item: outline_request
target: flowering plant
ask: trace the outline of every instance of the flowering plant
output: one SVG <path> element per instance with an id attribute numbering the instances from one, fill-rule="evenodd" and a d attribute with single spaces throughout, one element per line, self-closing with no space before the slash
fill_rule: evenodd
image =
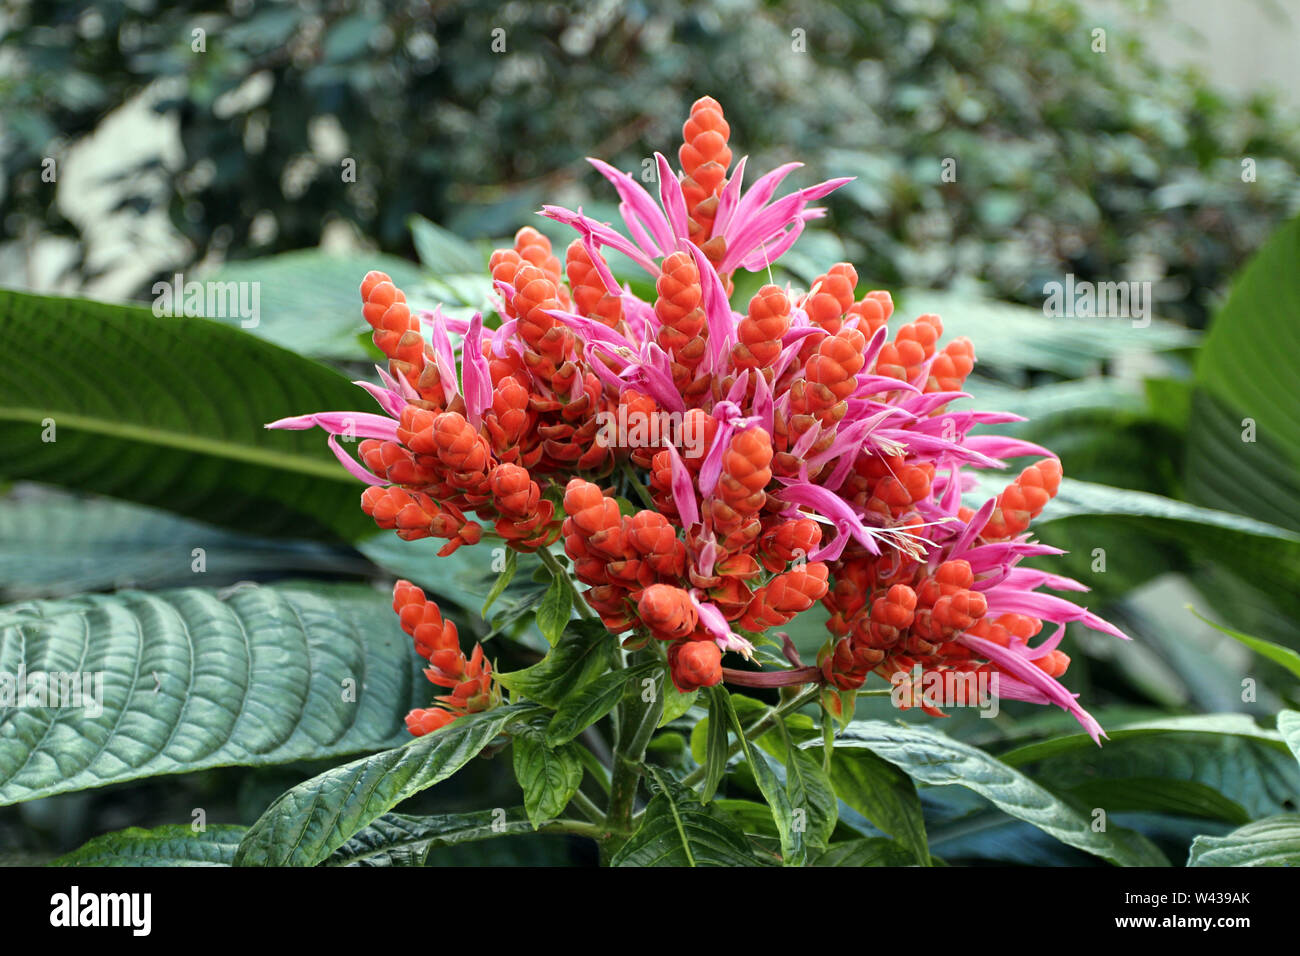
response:
<path id="1" fill-rule="evenodd" d="M 806 290 L 765 284 L 746 303 L 731 302 L 737 270 L 765 272 L 823 211 L 812 205 L 848 181 L 837 178 L 775 197 L 793 162 L 745 184 L 746 159 L 732 163 L 728 125 L 715 99 L 696 101 L 683 128 L 679 172 L 656 153 L 657 197 L 630 175 L 592 159 L 618 195 L 623 229 L 556 205 L 541 212 L 576 232 L 561 261 L 544 235 L 529 226 L 490 258 L 497 320 L 414 310 L 387 274 L 371 271 L 361 284 L 362 311 L 387 362 L 378 384 L 363 383 L 380 412 L 320 411 L 272 422 L 271 429 L 323 428 L 341 464 L 366 485 L 361 509 L 403 539 L 446 538 L 440 556 L 483 542 L 539 557 L 562 590 L 577 579 L 576 618 L 542 662 L 516 673 L 495 673 L 480 644 L 466 656 L 455 626 L 418 587 L 399 580 L 393 606 L 434 684 L 449 691 L 406 717 L 412 735 L 435 734 L 465 716 L 500 708 L 507 697 L 553 709 L 546 746 L 566 743 L 623 703 L 610 810 L 593 815 L 596 824 L 626 839 L 640 776 L 662 793 L 672 788 L 640 765 L 655 725 L 686 712 L 702 689 L 710 689 L 712 723 L 736 707 L 721 687 L 783 689 L 781 715 L 815 700 L 828 744 L 874 673 L 900 708 L 919 707 L 934 716 L 993 697 L 1055 705 L 1071 713 L 1097 743 L 1105 732 L 1060 681 L 1070 661 L 1057 647 L 1069 621 L 1122 638 L 1122 632 L 1081 607 L 1042 590 L 1087 590 L 1074 580 L 1021 566 L 1026 557 L 1062 553 L 1033 539 L 1028 528 L 1060 486 L 1061 466 L 1048 450 L 1020 439 L 972 433 L 980 426 L 1020 420 L 1011 414 L 955 409 L 975 360 L 975 344 L 961 337 L 942 345 L 943 321 L 928 313 L 889 330 L 894 305 L 887 291 L 859 292 L 852 264 L 836 262 Z M 820 602 L 829 613 L 828 636 L 815 661 L 806 662 L 782 628 Z M 973 472 L 1035 457 L 996 497 L 968 501 Z M 656 297 L 646 302 L 615 278 L 606 257 L 611 249 L 647 272 Z M 357 461 L 336 440 L 348 427 L 362 438 Z M 645 700 L 623 693 L 644 679 Z M 716 783 L 717 766 L 693 775 Z"/>

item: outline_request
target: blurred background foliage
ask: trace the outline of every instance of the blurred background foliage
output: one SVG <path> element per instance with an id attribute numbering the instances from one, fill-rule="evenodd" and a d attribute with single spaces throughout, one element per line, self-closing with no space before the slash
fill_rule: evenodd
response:
<path id="1" fill-rule="evenodd" d="M 396 574 L 425 584 L 506 669 L 534 661 L 547 644 L 530 621 L 543 587 L 523 569 L 484 622 L 479 612 L 496 579 L 482 547 L 435 560 L 438 543 L 374 534 L 350 508 L 356 492 L 315 436 L 264 433 L 263 421 L 320 407 L 366 407 L 351 384 L 377 358 L 356 305 L 356 284 L 368 268 L 387 270 L 420 306 L 443 301 L 458 315 L 485 305 L 491 243 L 531 222 L 562 243 L 571 237 L 532 213 L 548 201 L 615 218 L 609 192 L 581 158 L 598 155 L 636 173 L 654 150 L 673 151 L 690 101 L 707 92 L 721 98 L 753 177 L 783 161 L 803 160 L 800 182 L 855 175 L 773 274 L 804 287 L 837 258 L 855 262 L 865 288 L 894 289 L 900 321 L 938 311 L 950 336 L 969 335 L 979 356 L 970 405 L 1016 411 L 1030 420 L 1004 429 L 1057 451 L 1069 480 L 1034 531 L 1070 554 L 1041 562 L 1088 584 L 1090 604 L 1137 638 L 1127 644 L 1070 629 L 1068 682 L 1108 728 L 1175 715 L 1228 714 L 1224 721 L 1021 761 L 1043 783 L 1084 803 L 1128 800 L 1122 822 L 1150 836 L 1178 863 L 1196 835 L 1224 833 L 1249 818 L 1296 809 L 1295 762 L 1235 719 L 1300 704 L 1295 676 L 1190 614 L 1187 603 L 1234 628 L 1300 649 L 1300 412 L 1288 356 L 1300 349 L 1300 122 L 1271 98 L 1224 93 L 1195 72 L 1157 65 L 1139 29 L 1108 29 L 1106 54 L 1092 51 L 1097 16 L 1074 2 L 757 0 L 645 3 L 103 2 L 0 0 L 0 266 L 5 286 L 146 300 L 153 281 L 181 272 L 260 283 L 262 318 L 252 330 L 157 319 L 148 308 L 0 294 L 8 377 L 1 381 L 0 596 L 9 601 L 195 585 L 190 548 L 206 548 L 205 588 L 311 578 L 315 589 L 373 582 L 376 621 L 390 613 L 384 592 Z M 53 796 L 0 810 L 0 860 L 42 860 L 119 826 L 182 822 L 198 806 L 215 822 L 250 824 L 281 789 L 321 769 L 297 763 L 275 768 L 227 768 Z M 921 790 L 934 853 L 954 862 L 1084 863 L 1086 858 L 952 787 Z M 39 444 L 3 414 L 47 401 L 61 413 L 215 437 L 240 454 L 188 457 L 176 448 L 61 430 L 59 446 Z M 1042 285 L 1070 274 L 1092 281 L 1152 281 L 1157 317 L 1149 324 L 1045 317 Z M 998 754 L 1074 730 L 1068 716 L 1010 703 L 995 721 L 960 712 L 941 729 Z M 411 807 L 440 813 L 519 802 L 508 768 L 480 761 Z M 591 862 L 589 847 L 557 837 L 439 849 L 429 863 Z M 60 390 L 43 363 L 54 348 L 90 328 L 154 328 L 147 342 L 102 336 L 65 355 L 62 373 L 86 387 Z M 130 158 L 98 179 L 61 164 L 89 144 Z M 789 629 L 808 659 L 826 638 L 817 609 Z M 168 390 L 177 380 L 223 409 L 203 417 Z M 660 748 L 664 763 L 682 762 L 693 712 Z M 1149 788 L 1154 779 L 1211 789 L 1214 801 Z M 280 477 L 246 464 L 268 447 L 285 456 Z M 863 700 L 858 716 L 899 719 L 886 700 Z M 615 259 L 613 268 L 644 297 L 646 280 Z M 110 195 L 102 216 L 87 215 L 89 190 Z M 46 156 L 61 163 L 57 187 L 41 179 Z M 737 276 L 737 302 L 767 276 Z M 1151 4 L 1148 22 L 1177 15 L 1177 5 Z M 1258 422 L 1258 440 L 1243 442 L 1244 419 Z M 956 181 L 941 179 L 945 158 L 956 160 Z M 247 355 L 237 369 L 205 359 Z"/>
<path id="2" fill-rule="evenodd" d="M 1300 123 L 1266 98 L 1223 95 L 1194 72 L 1162 68 L 1145 52 L 1142 28 L 1109 29 L 1105 53 L 1093 52 L 1097 16 L 1066 0 L 1011 4 L 996 0 L 915 0 L 881 4 L 845 0 L 547 3 L 314 0 L 283 2 L 5 0 L 3 94 L 4 239 L 57 233 L 74 241 L 66 266 L 81 279 L 116 268 L 113 257 L 86 256 L 85 229 L 40 175 L 40 160 L 93 133 L 112 109 L 140 97 L 175 132 L 179 151 L 160 140 L 117 185 L 117 212 L 165 210 L 183 246 L 159 271 L 310 247 L 340 224 L 389 253 L 412 254 L 406 218 L 416 211 L 468 237 L 509 234 L 547 196 L 582 196 L 597 183 L 580 156 L 599 155 L 630 169 L 674 139 L 688 104 L 704 91 L 722 96 L 737 148 L 764 169 L 794 157 L 809 163 L 808 176 L 853 175 L 858 179 L 831 199 L 832 225 L 862 275 L 883 286 L 946 286 L 963 276 L 983 279 L 998 298 L 1037 303 L 1043 283 L 1071 271 L 1083 280 L 1158 280 L 1162 315 L 1202 327 L 1224 281 L 1279 221 L 1299 208 Z M 956 159 L 956 182 L 940 181 L 943 159 Z M 356 183 L 343 182 L 342 160 L 356 160 Z M 1256 181 L 1242 183 L 1241 162 L 1255 161 Z M 1147 12 L 1152 20 L 1177 12 L 1159 3 Z M 204 53 L 195 53 L 194 30 L 204 30 Z"/>

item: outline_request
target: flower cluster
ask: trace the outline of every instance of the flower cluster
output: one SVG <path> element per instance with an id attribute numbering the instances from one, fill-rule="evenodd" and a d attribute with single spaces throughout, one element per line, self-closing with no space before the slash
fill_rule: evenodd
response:
<path id="1" fill-rule="evenodd" d="M 485 660 L 481 645 L 477 645 L 468 659 L 459 647 L 458 631 L 454 622 L 444 620 L 436 603 L 427 599 L 421 589 L 403 579 L 395 585 L 393 606 L 403 630 L 412 637 L 416 652 L 430 663 L 424 674 L 434 684 L 451 692 L 436 698 L 437 707 L 414 709 L 406 716 L 406 724 L 412 735 L 423 735 L 448 724 L 459 716 L 489 709 L 499 702 L 499 690 L 493 682 L 491 664 Z"/>
<path id="2" fill-rule="evenodd" d="M 811 204 L 848 181 L 839 178 L 772 198 L 796 164 L 786 164 L 743 188 L 746 159 L 732 165 L 728 126 L 718 102 L 705 97 L 690 109 L 676 171 L 657 153 L 657 199 L 631 176 L 592 159 L 619 196 L 624 232 L 579 212 L 547 205 L 542 214 L 577 231 L 561 262 L 542 233 L 527 227 L 489 259 L 499 323 L 413 312 L 386 274 L 371 272 L 362 284 L 363 313 L 387 362 L 381 386 L 363 383 L 385 414 L 330 412 L 283 420 L 270 427 L 324 427 L 342 464 L 366 484 L 362 509 L 404 538 L 445 537 L 442 555 L 490 535 L 522 553 L 548 548 L 560 539 L 589 605 L 628 648 L 663 641 L 673 682 L 683 692 L 725 681 L 752 685 L 823 684 L 835 709 L 874 672 L 891 681 L 912 673 L 996 673 L 1001 697 L 1056 704 L 1072 712 L 1095 738 L 1101 729 L 1059 682 L 1069 659 L 1055 648 L 1070 620 L 1123 637 L 1091 613 L 1037 588 L 1084 589 L 1071 580 L 1019 567 L 1025 557 L 1061 552 L 1030 540 L 1026 528 L 1057 490 L 1062 470 L 1049 451 L 1018 439 L 970 433 L 976 426 L 1018 421 L 1014 415 L 952 409 L 975 362 L 973 343 L 960 337 L 940 347 L 940 317 L 925 314 L 888 332 L 894 303 L 884 290 L 857 295 L 858 276 L 850 263 L 835 263 L 806 290 L 768 284 L 733 310 L 735 272 L 765 272 L 823 211 Z M 758 673 L 721 666 L 725 651 L 752 658 L 756 642 L 820 600 L 830 612 L 831 637 L 816 666 L 804 666 L 789 649 L 791 667 Z M 974 479 L 965 469 L 1006 468 L 1005 458 L 1042 458 L 977 511 L 962 505 Z M 603 251 L 613 249 L 638 265 L 654 280 L 654 302 L 643 301 L 614 278 Z M 461 671 L 434 666 L 438 680 L 480 681 L 469 701 L 491 697 L 489 672 L 478 649 Z M 440 620 L 436 608 L 400 585 L 399 614 Z M 362 438 L 358 463 L 335 439 L 347 427 Z M 451 719 L 418 710 L 410 723 L 417 734 Z M 1046 621 L 1058 625 L 1051 637 L 1032 645 Z"/>

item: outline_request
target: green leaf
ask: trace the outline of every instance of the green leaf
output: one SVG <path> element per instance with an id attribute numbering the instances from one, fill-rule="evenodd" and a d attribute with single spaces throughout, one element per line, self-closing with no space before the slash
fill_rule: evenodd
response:
<path id="1" fill-rule="evenodd" d="M 311 866 L 324 861 L 350 838 L 404 800 L 452 776 L 497 737 L 509 723 L 534 712 L 535 708 L 516 704 L 462 717 L 450 724 L 399 747 L 336 767 L 281 794 L 248 831 L 234 860 L 236 865 Z"/>
<path id="2" fill-rule="evenodd" d="M 1250 636 L 1218 624 L 1189 608 L 1192 614 L 1205 623 L 1246 646 L 1260 655 L 1278 664 L 1297 677 L 1300 677 L 1300 654 L 1289 648 L 1258 638 Z"/>
<path id="3" fill-rule="evenodd" d="M 571 740 L 588 727 L 608 714 L 619 702 L 627 685 L 638 681 L 655 671 L 662 670 L 662 665 L 656 661 L 635 667 L 616 670 L 601 676 L 576 690 L 561 701 L 546 731 L 546 738 L 549 746 L 557 746 Z"/>
<path id="4" fill-rule="evenodd" d="M 1299 762 L 1300 760 L 1300 712 L 1289 710 L 1285 710 L 1279 713 L 1277 720 L 1278 730 L 1283 736 L 1289 749 Z"/>
<path id="5" fill-rule="evenodd" d="M 555 574 L 537 610 L 536 616 L 539 629 L 553 647 L 558 643 L 571 618 L 574 596 L 573 589 L 566 574 Z"/>
<path id="6" fill-rule="evenodd" d="M 687 693 L 683 693 L 677 689 L 670 679 L 664 682 L 664 706 L 659 725 L 662 727 L 684 715 L 694 706 L 698 699 L 699 693 L 698 689 Z"/>
<path id="7" fill-rule="evenodd" d="M 1096 371 L 1108 359 L 1190 346 L 1196 342 L 1195 333 L 1155 318 L 1146 327 L 1135 327 L 1133 320 L 1117 318 L 1076 319 L 1045 316 L 1042 309 L 1002 302 L 959 291 L 938 291 L 907 289 L 900 294 L 901 311 L 909 316 L 930 312 L 941 314 L 946 336 L 966 336 L 976 343 L 981 365 L 1009 369 L 1023 368 L 1046 369 L 1074 378 Z"/>
<path id="8" fill-rule="evenodd" d="M 521 670 L 499 674 L 497 678 L 500 683 L 516 693 L 553 709 L 558 708 L 571 693 L 591 681 L 608 667 L 617 641 L 599 621 L 579 621 L 571 623 L 558 642 L 541 662 Z"/>
<path id="9" fill-rule="evenodd" d="M 1255 821 L 1221 837 L 1199 836 L 1194 840 L 1189 853 L 1187 866 L 1208 867 L 1300 866 L 1300 814 L 1286 814 Z"/>
<path id="10" fill-rule="evenodd" d="M 1193 406 L 1194 427 L 1188 429 L 1187 470 L 1189 496 L 1203 504 L 1220 506 L 1295 530 L 1300 530 L 1300 407 L 1295 399 L 1294 369 L 1286 358 L 1300 351 L 1300 269 L 1300 219 L 1294 219 L 1280 227 L 1235 279 L 1228 299 L 1216 315 L 1197 357 Z M 1246 439 L 1247 418 L 1254 424 L 1254 441 Z"/>
<path id="11" fill-rule="evenodd" d="M 486 272 L 487 258 L 471 243 L 419 215 L 414 215 L 408 220 L 417 253 L 425 266 L 439 276 L 462 273 L 469 274 Z"/>
<path id="12" fill-rule="evenodd" d="M 411 816 L 394 813 L 385 814 L 355 834 L 325 861 L 325 866 L 424 866 L 429 852 L 433 849 L 499 837 L 532 832 L 532 826 L 521 807 L 508 810 L 496 809 L 466 813 L 426 816 Z"/>
<path id="13" fill-rule="evenodd" d="M 706 770 L 699 801 L 706 803 L 712 800 L 725 773 L 729 752 L 729 718 L 723 696 L 710 689 L 709 698 L 709 711 L 703 731 L 705 735 L 705 750 L 703 756 L 703 762 Z"/>
<path id="14" fill-rule="evenodd" d="M 132 828 L 96 837 L 79 848 L 52 861 L 49 866 L 119 867 L 188 866 L 230 866 L 246 827 L 233 825 L 211 825 L 196 833 L 190 825 L 172 824 L 151 829 Z"/>
<path id="15" fill-rule="evenodd" d="M 517 552 L 511 548 L 506 548 L 505 568 L 498 576 L 491 590 L 486 597 L 479 615 L 486 619 L 489 608 L 506 589 L 514 578 L 517 568 Z"/>
<path id="16" fill-rule="evenodd" d="M 109 499 L 77 497 L 46 488 L 34 495 L 27 488 L 22 495 L 0 499 L 0 595 L 9 600 L 66 596 L 91 591 L 140 587 L 152 589 L 189 585 L 199 581 L 213 588 L 267 574 L 323 572 L 363 575 L 369 570 L 368 562 L 348 550 L 318 543 L 266 538 L 231 532 L 152 508 Z"/>
<path id="17" fill-rule="evenodd" d="M 914 853 L 893 839 L 874 837 L 834 844 L 812 861 L 811 865 L 819 867 L 847 866 L 851 867 L 906 866 L 915 865 Z"/>
<path id="18" fill-rule="evenodd" d="M 365 586 L 246 586 L 222 595 L 196 588 L 147 594 L 134 591 L 4 606 L 0 614 L 0 805 L 150 776 L 232 765 L 256 766 L 339 756 L 392 746 L 404 740 L 403 715 L 423 698 L 413 655 L 384 598 Z M 25 681 L 29 706 L 15 706 L 18 672 L 60 675 L 59 694 L 76 689 L 71 676 L 83 674 L 82 706 L 40 707 L 31 680 Z"/>
<path id="19" fill-rule="evenodd" d="M 744 728 L 736 711 L 732 705 L 729 692 L 721 685 L 710 688 L 715 700 L 720 700 L 727 719 L 738 739 L 759 788 L 770 809 L 779 834 L 783 861 L 788 865 L 802 865 L 806 858 L 806 848 L 804 842 L 805 824 L 796 824 L 789 793 L 781 783 L 762 749 L 753 746 L 745 735 Z"/>
<path id="20" fill-rule="evenodd" d="M 838 801 L 832 784 L 819 759 L 795 746 L 784 720 L 778 718 L 777 725 L 780 730 L 785 751 L 782 757 L 786 772 L 786 790 L 792 811 L 802 815 L 802 822 L 805 828 L 805 840 L 809 846 L 820 849 L 825 848 L 835 828 L 838 817 Z"/>
<path id="21" fill-rule="evenodd" d="M 1173 728 L 1184 727 L 1183 733 L 1160 726 L 1147 731 L 1113 731 L 1104 748 L 1092 745 L 1032 751 L 1025 747 L 1013 752 L 1016 766 L 1026 768 L 1025 754 L 1039 754 L 1033 762 L 1033 777 L 1039 783 L 1063 794 L 1104 781 L 1108 782 L 1115 804 L 1088 804 L 1110 810 L 1125 807 L 1141 797 L 1144 781 L 1157 779 L 1204 785 L 1219 794 L 1218 805 L 1202 803 L 1201 813 L 1219 815 L 1228 802 L 1241 808 L 1250 819 L 1288 810 L 1300 786 L 1300 768 L 1278 733 L 1254 728 L 1253 722 L 1243 715 L 1225 715 L 1216 731 L 1213 718 L 1189 718 L 1171 723 Z M 1164 800 L 1198 801 L 1198 788 L 1176 791 L 1177 784 L 1168 785 Z M 1185 729 L 1197 727 L 1206 728 L 1196 733 Z"/>
<path id="22" fill-rule="evenodd" d="M 1210 714 L 1160 718 L 1127 724 L 1105 731 L 1111 746 L 1126 738 L 1153 735 L 1183 733 L 1216 734 L 1245 737 L 1260 741 L 1281 750 L 1286 746 L 1279 733 L 1259 727 L 1250 716 L 1242 714 Z M 1086 733 L 1057 736 L 1046 740 L 1024 745 L 1001 755 L 999 759 L 1010 766 L 1019 766 L 1071 751 L 1095 751 L 1096 745 Z"/>
<path id="23" fill-rule="evenodd" d="M 354 540 L 374 527 L 358 506 L 360 486 L 334 458 L 319 431 L 268 431 L 263 425 L 278 418 L 325 410 L 366 408 L 367 396 L 338 373 L 237 330 L 202 318 L 156 318 L 149 309 L 0 290 L 0 348 L 8 371 L 0 385 L 0 478 L 34 480 L 159 506 L 176 513 L 259 534 Z M 52 355 L 59 355 L 58 374 L 49 374 Z"/>
<path id="24" fill-rule="evenodd" d="M 1198 781 L 1158 777 L 1124 777 L 1116 779 L 1089 780 L 1065 791 L 1081 806 L 1103 808 L 1107 813 L 1126 812 L 1146 812 L 1215 819 L 1238 825 L 1249 821 L 1252 817 L 1240 804 L 1224 796 L 1216 789 Z"/>
<path id="25" fill-rule="evenodd" d="M 910 864 L 929 865 L 930 856 L 920 800 L 910 776 L 901 769 L 867 749 L 837 747 L 833 754 L 830 777 L 838 797 L 881 830 L 893 837 L 913 854 Z"/>
<path id="26" fill-rule="evenodd" d="M 565 743 L 554 747 L 548 743 L 542 726 L 531 724 L 517 726 L 513 736 L 513 762 L 515 775 L 524 795 L 524 802 L 528 817 L 535 830 L 543 823 L 558 818 L 572 799 L 583 779 L 584 768 L 575 744 Z"/>
<path id="27" fill-rule="evenodd" d="M 446 599 L 472 614 L 478 613 L 501 580 L 501 573 L 493 570 L 494 557 L 488 548 L 462 547 L 442 558 L 436 553 L 446 544 L 445 540 L 433 538 L 405 541 L 390 531 L 383 531 L 365 538 L 356 545 L 357 549 L 373 562 L 394 576 L 410 580 L 441 600 Z M 539 599 L 543 591 L 527 580 L 533 570 L 541 565 L 533 555 L 519 555 L 511 549 L 506 549 L 506 563 L 514 556 L 517 572 L 502 593 L 508 598 L 534 595 Z"/>
<path id="28" fill-rule="evenodd" d="M 1148 866 L 1169 864 L 1160 852 L 1140 835 L 1115 828 L 1100 832 L 1093 829 L 1091 820 L 1027 777 L 980 750 L 925 727 L 896 726 L 880 721 L 853 721 L 836 741 L 836 749 L 866 748 L 906 771 L 914 779 L 933 786 L 961 785 L 986 798 L 1005 813 L 1029 823 L 1062 842 L 1121 865 Z"/>
<path id="29" fill-rule="evenodd" d="M 653 768 L 649 768 L 655 794 L 647 806 L 641 825 L 611 860 L 611 866 L 661 866 L 752 866 L 757 860 L 745 838 L 714 808 L 701 805 L 693 794 L 670 781 Z"/>
<path id="30" fill-rule="evenodd" d="M 370 252 L 363 258 L 339 256 L 314 250 L 302 250 L 265 257 L 227 262 L 202 278 L 210 282 L 257 283 L 260 320 L 250 328 L 243 316 L 203 312 L 212 320 L 233 325 L 280 347 L 318 359 L 372 361 L 381 354 L 368 342 L 371 329 L 363 317 L 359 288 L 368 270 L 380 270 L 390 275 L 398 287 L 403 289 L 415 308 L 421 303 L 422 272 L 417 265 L 393 256 Z"/>

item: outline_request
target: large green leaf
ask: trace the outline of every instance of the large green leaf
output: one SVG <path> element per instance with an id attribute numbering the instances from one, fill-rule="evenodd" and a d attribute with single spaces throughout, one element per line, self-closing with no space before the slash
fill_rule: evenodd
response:
<path id="1" fill-rule="evenodd" d="M 1286 814 L 1272 817 L 1250 823 L 1222 837 L 1200 836 L 1192 844 L 1187 865 L 1200 867 L 1215 866 L 1280 866 L 1293 867 L 1300 866 L 1300 814 Z"/>
<path id="2" fill-rule="evenodd" d="M 1057 792 L 1075 794 L 1088 807 L 1102 807 L 1109 812 L 1130 809 L 1152 810 L 1182 804 L 1186 813 L 1241 822 L 1234 805 L 1250 819 L 1288 809 L 1300 788 L 1300 767 L 1277 735 L 1269 730 L 1268 737 L 1229 733 L 1153 732 L 1121 735 L 1117 731 L 1103 748 L 1081 746 L 1032 762 L 1032 778 Z M 1023 749 L 1014 761 L 1029 773 Z M 1152 790 L 1151 780 L 1164 781 L 1159 792 Z M 1203 788 L 1213 791 L 1207 798 Z"/>
<path id="3" fill-rule="evenodd" d="M 1249 515 L 1295 530 L 1300 530 L 1300 404 L 1296 399 L 1296 376 L 1292 359 L 1300 348 L 1300 218 L 1283 225 L 1236 278 L 1227 302 L 1217 314 L 1196 361 L 1193 424 L 1188 430 L 1187 472 L 1189 495 L 1200 503 Z M 1245 435 L 1247 418 L 1254 423 L 1254 441 Z"/>
<path id="4" fill-rule="evenodd" d="M 913 858 L 910 862 L 924 866 L 929 864 L 930 859 L 922 810 L 915 786 L 905 771 L 866 748 L 836 748 L 831 765 L 831 779 L 838 797 L 881 830 L 897 839 L 898 843 L 911 851 Z"/>
<path id="5" fill-rule="evenodd" d="M 651 776 L 653 796 L 645 811 L 640 827 L 610 861 L 612 866 L 754 866 L 758 861 L 742 833 L 735 829 L 715 807 L 701 805 L 693 793 L 684 789 L 652 770 Z"/>
<path id="6" fill-rule="evenodd" d="M 1252 718 L 1243 714 L 1210 714 L 1155 718 L 1109 728 L 1105 732 L 1112 745 L 1127 738 L 1165 734 L 1186 733 L 1212 734 L 1242 737 L 1257 740 L 1280 750 L 1286 747 L 1279 733 L 1258 726 Z M 1068 752 L 1091 752 L 1097 748 L 1087 733 L 1054 736 L 1049 739 L 1024 745 L 1001 755 L 999 759 L 1012 766 L 1019 766 Z"/>
<path id="7" fill-rule="evenodd" d="M 444 539 L 429 538 L 407 542 L 388 530 L 362 538 L 356 548 L 369 559 L 395 576 L 408 579 L 439 598 L 451 601 L 472 615 L 481 616 L 482 607 L 507 572 L 510 555 L 515 555 L 516 569 L 495 606 L 499 608 L 508 599 L 519 600 L 534 593 L 539 599 L 543 592 L 540 586 L 531 581 L 531 574 L 541 563 L 534 555 L 518 555 L 512 550 L 500 555 L 486 544 L 460 547 L 450 555 L 439 557 L 437 553 L 446 543 Z"/>
<path id="8" fill-rule="evenodd" d="M 30 479 L 146 503 L 214 523 L 265 534 L 354 539 L 374 526 L 359 509 L 360 486 L 330 454 L 319 431 L 269 431 L 263 425 L 283 417 L 324 410 L 370 409 L 367 396 L 336 372 L 233 328 L 206 319 L 155 317 L 150 309 L 0 290 L 0 353 L 6 358 L 0 376 L 0 478 Z"/>
<path id="9" fill-rule="evenodd" d="M 1192 613 L 1205 623 L 1242 644 L 1263 657 L 1279 665 L 1296 677 L 1300 677 L 1300 654 L 1291 649 L 1223 626 L 1202 616 L 1194 611 Z"/>
<path id="10" fill-rule="evenodd" d="M 488 254 L 469 241 L 419 215 L 414 215 L 408 220 L 416 250 L 423 264 L 439 276 L 462 274 L 487 273 Z"/>
<path id="11" fill-rule="evenodd" d="M 322 862 L 354 835 L 406 799 L 450 777 L 487 746 L 512 721 L 528 715 L 536 708 L 516 704 L 462 717 L 451 724 L 399 747 L 336 767 L 282 794 L 248 831 L 235 858 L 235 865 L 315 865 Z"/>
<path id="12" fill-rule="evenodd" d="M 200 582 L 212 588 L 268 574 L 319 572 L 364 574 L 371 566 L 352 550 L 318 543 L 258 537 L 232 532 L 141 505 L 107 499 L 88 498 L 44 492 L 0 499 L 0 596 L 10 600 L 63 596 L 95 590 L 178 587 Z"/>
<path id="13" fill-rule="evenodd" d="M 966 336 L 973 340 L 980 363 L 1004 369 L 1032 368 L 1049 370 L 1075 378 L 1096 371 L 1104 361 L 1120 355 L 1160 351 L 1189 346 L 1197 340 L 1194 333 L 1154 318 L 1144 327 L 1135 327 L 1132 320 L 1115 318 L 1091 319 L 1048 317 L 1041 310 L 974 296 L 961 291 L 905 290 L 900 297 L 900 314 L 908 319 L 925 312 L 938 313 L 944 321 L 945 337 Z"/>
<path id="14" fill-rule="evenodd" d="M 961 785 L 992 801 L 1003 812 L 1032 824 L 1062 842 L 1121 865 L 1151 866 L 1169 863 L 1156 848 L 1138 835 L 1115 827 L 1095 831 L 1092 820 L 1037 783 L 983 751 L 957 741 L 929 728 L 900 726 L 878 721 L 853 721 L 836 740 L 836 749 L 863 747 L 904 770 L 917 781 L 936 786 Z"/>
<path id="15" fill-rule="evenodd" d="M 197 588 L 147 594 L 133 591 L 0 607 L 0 692 L 16 692 L 14 674 L 59 675 L 60 698 L 73 689 L 72 675 L 85 675 L 80 706 L 42 707 L 32 695 L 25 706 L 0 707 L 0 805 L 148 776 L 230 765 L 262 765 L 343 755 L 393 746 L 404 738 L 403 715 L 425 695 L 412 653 L 382 596 L 363 586 L 243 587 L 221 595 Z M 25 681 L 29 695 L 39 686 Z"/>
<path id="16" fill-rule="evenodd" d="M 50 866 L 111 867 L 194 866 L 230 866 L 246 827 L 233 825 L 211 825 L 197 832 L 190 825 L 172 824 L 152 829 L 132 828 L 96 837 L 81 847 L 51 862 Z"/>
<path id="17" fill-rule="evenodd" d="M 365 340 L 371 330 L 363 318 L 359 288 L 366 273 L 372 270 L 387 272 L 415 305 L 423 304 L 423 297 L 415 295 L 424 281 L 420 267 L 405 260 L 379 253 L 345 257 L 314 250 L 302 250 L 261 258 L 228 262 L 202 278 L 210 282 L 257 283 L 260 314 L 256 325 L 245 325 L 250 320 L 237 316 L 210 314 L 210 318 L 240 327 L 279 346 L 306 356 L 339 360 L 366 360 L 381 357 Z"/>
<path id="18" fill-rule="evenodd" d="M 499 837 L 528 833 L 533 829 L 521 808 L 502 808 L 468 813 L 425 816 L 412 816 L 394 813 L 385 814 L 355 834 L 325 861 L 326 866 L 422 866 L 432 849 Z"/>
<path id="19" fill-rule="evenodd" d="M 1106 598 L 1117 597 L 1162 572 L 1206 564 L 1230 573 L 1264 593 L 1281 598 L 1300 588 L 1300 535 L 1290 529 L 1232 512 L 1204 507 L 1150 493 L 1064 478 L 1056 496 L 1033 526 L 1036 534 L 1046 543 L 1067 549 L 1071 553 L 1038 561 L 1055 572 L 1071 574 Z M 981 472 L 966 502 L 976 506 L 1001 491 L 1010 476 Z"/>

